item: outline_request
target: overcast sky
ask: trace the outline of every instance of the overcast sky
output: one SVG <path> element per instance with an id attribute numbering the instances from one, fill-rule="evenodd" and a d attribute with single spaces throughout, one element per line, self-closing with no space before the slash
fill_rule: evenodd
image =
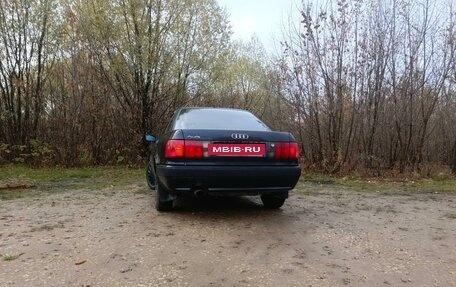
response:
<path id="1" fill-rule="evenodd" d="M 295 10 L 297 0 L 217 0 L 222 7 L 225 7 L 230 16 L 230 20 L 234 34 L 233 38 L 249 41 L 253 35 L 257 36 L 269 52 L 273 51 L 274 47 L 274 43 L 280 41 L 280 35 L 284 21 L 290 15 L 291 11 Z"/>
<path id="2" fill-rule="evenodd" d="M 281 34 L 283 27 L 290 15 L 294 24 L 299 23 L 299 13 L 297 7 L 301 7 L 301 0 L 217 0 L 220 6 L 224 7 L 229 14 L 230 22 L 232 26 L 233 33 L 233 39 L 241 39 L 248 42 L 254 34 L 258 37 L 268 52 L 275 52 L 275 49 L 280 47 Z M 448 13 L 448 7 L 454 7 L 456 0 L 436 0 L 436 13 Z M 312 2 L 320 2 L 318 0 Z"/>

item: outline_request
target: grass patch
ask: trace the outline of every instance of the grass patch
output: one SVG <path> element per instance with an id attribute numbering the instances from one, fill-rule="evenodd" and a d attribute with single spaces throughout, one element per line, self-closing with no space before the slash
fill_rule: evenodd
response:
<path id="1" fill-rule="evenodd" d="M 45 192 L 58 192 L 76 188 L 85 189 L 99 189 L 109 187 L 121 186 L 137 182 L 144 180 L 145 169 L 137 168 L 97 167 L 95 168 L 32 168 L 23 166 L 9 165 L 0 167 L 0 185 L 5 185 L 8 183 L 25 183 L 37 187 L 29 189 L 0 190 L 0 200 L 11 200 L 31 196 Z"/>
<path id="2" fill-rule="evenodd" d="M 46 224 L 38 227 L 34 227 L 29 231 L 31 232 L 48 231 L 50 231 L 56 228 L 64 228 L 64 224 L 60 223 L 52 225 L 50 225 Z"/>
<path id="3" fill-rule="evenodd" d="M 0 200 L 11 200 L 18 199 L 26 197 L 31 196 L 34 194 L 32 191 L 28 190 L 14 190 L 8 191 L 2 190 L 4 191 L 0 191 Z"/>
<path id="4" fill-rule="evenodd" d="M 4 261 L 12 261 L 18 258 L 25 253 L 19 253 L 21 254 L 13 255 L 4 255 L 3 258 Z"/>
<path id="5" fill-rule="evenodd" d="M 144 170 L 136 168 L 118 168 L 108 167 L 86 168 L 32 168 L 21 166 L 11 166 L 0 167 L 0 181 L 16 180 L 22 182 L 27 182 L 38 185 L 40 184 L 52 182 L 59 182 L 71 180 L 89 181 L 90 180 L 99 178 L 110 179 L 114 183 L 123 182 L 124 180 L 144 175 Z"/>
<path id="6" fill-rule="evenodd" d="M 301 184 L 306 190 L 310 187 L 320 186 L 326 188 L 350 189 L 358 191 L 377 192 L 405 192 L 409 193 L 418 192 L 432 192 L 441 193 L 456 192 L 456 178 L 435 178 L 411 179 L 379 178 L 343 177 L 331 177 L 323 174 L 304 174 L 301 178 Z"/>

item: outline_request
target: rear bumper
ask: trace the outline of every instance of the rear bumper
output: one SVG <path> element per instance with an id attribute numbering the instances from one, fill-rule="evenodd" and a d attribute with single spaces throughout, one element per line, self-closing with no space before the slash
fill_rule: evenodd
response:
<path id="1" fill-rule="evenodd" d="M 188 166 L 158 165 L 156 170 L 159 181 L 172 193 L 179 194 L 193 193 L 196 190 L 203 190 L 211 194 L 238 195 L 253 195 L 288 191 L 294 188 L 300 176 L 301 172 L 300 166 Z"/>

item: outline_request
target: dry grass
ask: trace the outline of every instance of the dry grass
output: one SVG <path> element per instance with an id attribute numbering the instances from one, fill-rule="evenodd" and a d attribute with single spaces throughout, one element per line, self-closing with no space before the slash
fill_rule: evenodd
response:
<path id="1" fill-rule="evenodd" d="M 38 227 L 34 227 L 29 231 L 31 232 L 48 231 L 50 231 L 56 228 L 64 228 L 64 225 L 61 223 L 56 223 L 58 224 L 50 225 L 46 224 Z"/>
<path id="2" fill-rule="evenodd" d="M 11 255 L 4 255 L 3 258 L 4 261 L 11 261 L 15 260 L 20 257 L 20 256 L 24 254 L 25 253 L 19 253 L 21 254 Z"/>

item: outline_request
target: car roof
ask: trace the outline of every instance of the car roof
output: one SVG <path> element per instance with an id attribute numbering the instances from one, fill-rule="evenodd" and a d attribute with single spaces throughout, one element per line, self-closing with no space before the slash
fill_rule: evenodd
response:
<path id="1" fill-rule="evenodd" d="M 241 109 L 233 108 L 229 108 L 211 107 L 184 107 L 178 110 L 180 111 L 178 112 L 183 111 L 192 110 L 196 110 L 200 109 L 201 110 L 214 110 L 229 111 L 233 111 L 246 112 L 250 113 L 249 111 Z"/>

